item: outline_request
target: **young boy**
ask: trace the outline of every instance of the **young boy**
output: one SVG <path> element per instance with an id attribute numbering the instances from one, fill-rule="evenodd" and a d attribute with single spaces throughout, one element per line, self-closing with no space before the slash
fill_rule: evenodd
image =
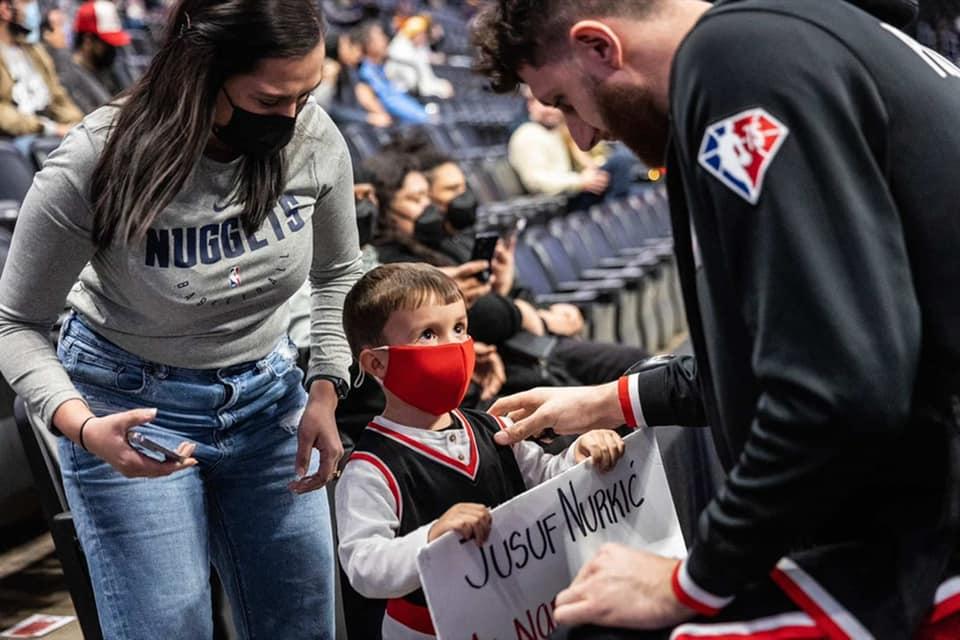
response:
<path id="1" fill-rule="evenodd" d="M 388 600 L 382 626 L 383 640 L 434 637 L 416 565 L 417 550 L 449 530 L 483 544 L 491 528 L 491 509 L 590 456 L 602 471 L 611 468 L 623 453 L 623 442 L 613 431 L 593 431 L 580 437 L 563 455 L 552 456 L 530 441 L 507 447 L 496 445 L 492 436 L 505 425 L 505 419 L 458 408 L 471 381 L 474 364 L 473 343 L 467 333 L 466 307 L 456 284 L 439 270 L 426 265 L 397 263 L 379 267 L 366 274 L 346 296 L 343 322 L 349 343 L 363 373 L 373 376 L 384 386 L 387 407 L 362 434 L 335 490 L 340 562 L 354 590 L 368 598 Z"/>

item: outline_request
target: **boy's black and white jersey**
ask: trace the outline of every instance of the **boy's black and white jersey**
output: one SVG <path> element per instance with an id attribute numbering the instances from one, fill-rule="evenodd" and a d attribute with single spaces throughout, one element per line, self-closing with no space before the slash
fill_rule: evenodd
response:
<path id="1" fill-rule="evenodd" d="M 426 542 L 431 525 L 457 503 L 477 503 L 493 508 L 574 465 L 574 446 L 562 455 L 549 455 L 533 442 L 522 442 L 511 447 L 496 444 L 493 437 L 505 424 L 504 420 L 477 411 L 454 410 L 452 426 L 439 432 L 407 427 L 378 416 L 363 433 L 337 485 L 336 502 L 341 564 L 353 588 L 365 597 L 387 600 L 382 632 L 384 639 L 430 637 L 432 630 L 416 566 L 416 553 Z"/>

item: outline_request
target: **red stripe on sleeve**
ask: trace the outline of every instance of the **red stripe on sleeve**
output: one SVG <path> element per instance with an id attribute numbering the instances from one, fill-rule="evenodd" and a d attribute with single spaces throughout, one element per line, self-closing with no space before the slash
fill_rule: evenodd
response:
<path id="1" fill-rule="evenodd" d="M 394 498 L 397 517 L 402 519 L 402 506 L 401 497 L 398 484 L 394 476 L 387 466 L 377 456 L 364 452 L 356 452 L 350 456 L 350 461 L 358 460 L 368 462 L 378 469 L 384 477 Z"/>
<path id="2" fill-rule="evenodd" d="M 633 411 L 629 388 L 629 376 L 623 376 L 619 379 L 618 386 L 618 394 L 621 407 L 624 417 L 625 423 L 634 429 L 639 425 Z"/>
<path id="3" fill-rule="evenodd" d="M 706 616 L 713 616 L 720 612 L 718 608 L 712 607 L 696 599 L 682 588 L 679 577 L 682 562 L 678 562 L 672 574 L 671 582 L 674 594 L 681 603 L 700 614 Z"/>

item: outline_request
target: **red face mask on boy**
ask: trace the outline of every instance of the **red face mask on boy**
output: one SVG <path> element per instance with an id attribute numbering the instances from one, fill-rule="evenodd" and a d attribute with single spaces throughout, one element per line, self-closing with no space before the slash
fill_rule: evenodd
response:
<path id="1" fill-rule="evenodd" d="M 432 415 L 442 415 L 459 407 L 469 386 L 475 368 L 475 354 L 473 340 L 469 337 L 466 341 L 439 345 L 385 346 L 389 354 L 389 360 L 383 386 L 405 403 Z"/>

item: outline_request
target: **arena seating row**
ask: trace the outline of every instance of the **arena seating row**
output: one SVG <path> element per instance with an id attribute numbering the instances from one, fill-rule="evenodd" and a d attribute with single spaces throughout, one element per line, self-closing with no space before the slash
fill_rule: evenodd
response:
<path id="1" fill-rule="evenodd" d="M 669 233 L 669 221 L 665 198 L 661 186 L 652 186 L 623 200 L 597 205 L 588 212 L 576 212 L 527 226 L 519 238 L 517 250 L 517 269 L 519 283 L 533 293 L 537 301 L 545 303 L 557 301 L 559 295 L 575 293 L 586 297 L 578 302 L 591 322 L 590 334 L 593 339 L 611 340 L 642 347 L 651 352 L 663 351 L 685 327 L 683 307 Z"/>

